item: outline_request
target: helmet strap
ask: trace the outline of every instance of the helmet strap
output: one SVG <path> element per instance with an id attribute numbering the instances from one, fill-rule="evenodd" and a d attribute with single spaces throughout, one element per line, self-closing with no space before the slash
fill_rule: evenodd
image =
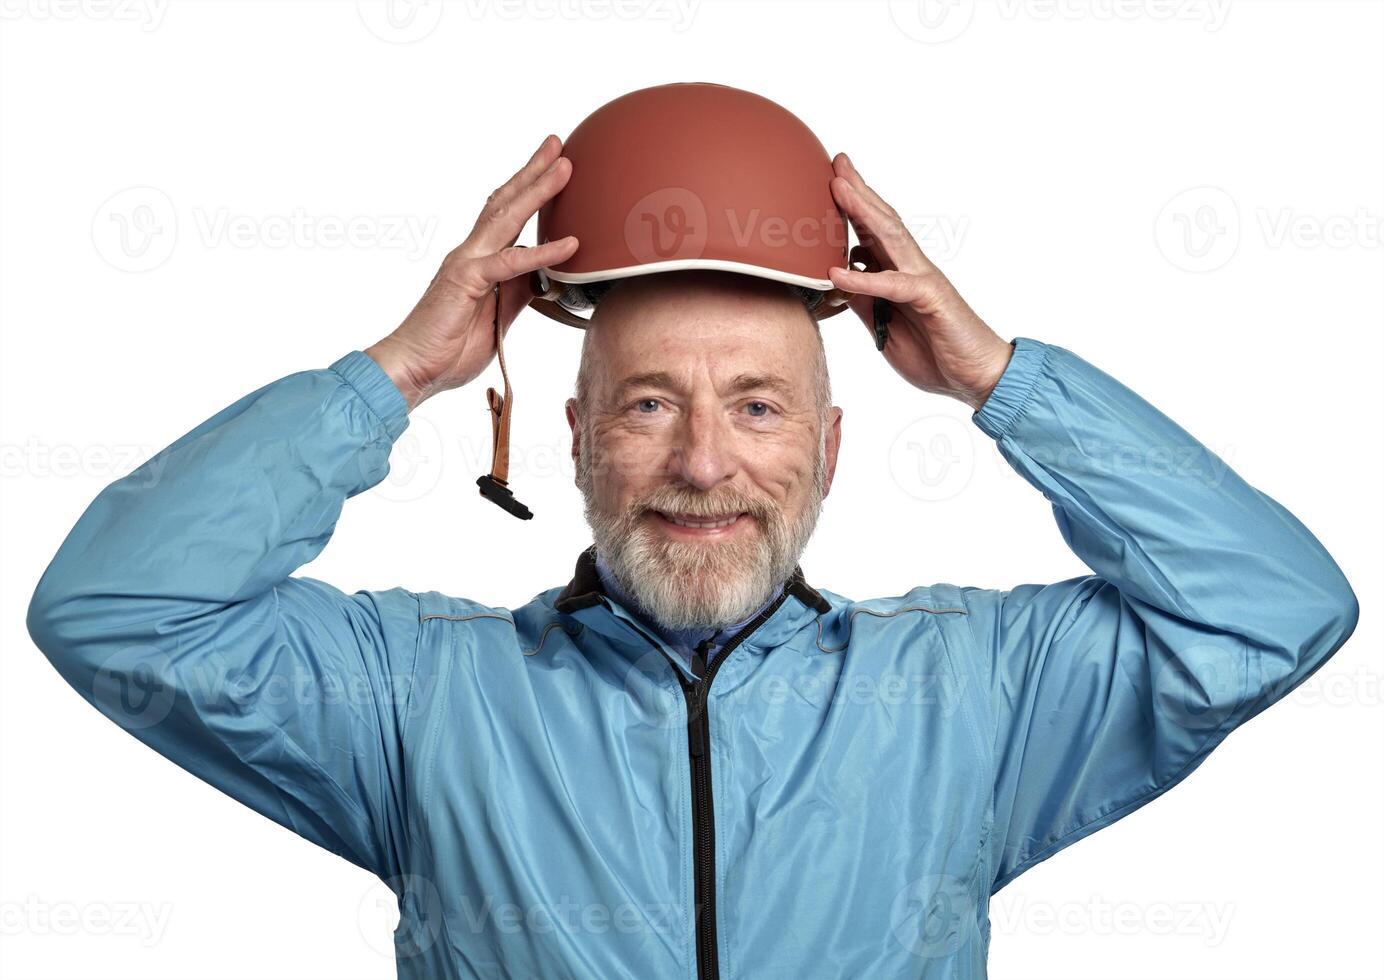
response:
<path id="1" fill-rule="evenodd" d="M 494 319 L 495 344 L 504 384 L 504 394 L 500 395 L 494 387 L 487 388 L 486 395 L 492 423 L 492 465 L 490 473 L 476 479 L 481 495 L 495 503 L 514 516 L 526 520 L 534 515 L 525 505 L 515 499 L 508 485 L 510 427 L 513 395 L 506 368 L 503 350 L 503 332 L 501 324 L 501 294 L 500 283 L 493 286 L 495 310 Z"/>

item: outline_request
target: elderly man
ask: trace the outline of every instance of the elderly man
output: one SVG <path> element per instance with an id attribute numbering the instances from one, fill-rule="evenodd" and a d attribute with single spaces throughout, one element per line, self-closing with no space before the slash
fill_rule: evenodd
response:
<path id="1" fill-rule="evenodd" d="M 657 978 L 984 977 L 990 894 L 1038 862 L 1148 802 L 1184 778 L 1229 732 L 1301 683 L 1350 636 L 1357 600 L 1330 556 L 1298 521 L 1126 387 L 1056 345 L 999 339 L 923 254 L 844 155 L 834 158 L 831 191 L 845 215 L 889 254 L 881 271 L 831 270 L 864 318 L 876 296 L 894 311 L 884 360 L 916 388 L 960 399 L 1018 472 L 1049 499 L 1064 537 L 1092 575 L 1001 591 L 941 584 L 861 602 L 810 585 L 798 563 L 833 480 L 842 435 L 817 326 L 800 291 L 760 278 L 702 269 L 635 277 L 599 289 L 567 418 L 594 545 L 579 556 L 574 578 L 515 609 L 404 588 L 349 594 L 293 572 L 325 547 L 346 500 L 385 478 L 391 446 L 423 399 L 473 381 L 496 356 L 496 284 L 563 262 L 581 247 L 574 238 L 512 248 L 527 220 L 567 182 L 573 169 L 552 136 L 489 203 L 402 326 L 372 347 L 262 386 L 205 421 L 136 472 L 105 489 L 77 523 L 38 585 L 27 619 L 33 639 L 84 697 L 152 747 L 253 808 L 386 880 L 400 897 L 399 976 Z M 917 550 L 926 520 L 903 519 L 898 546 Z M 1111 464 L 1111 451 L 1150 462 L 1139 470 Z"/>

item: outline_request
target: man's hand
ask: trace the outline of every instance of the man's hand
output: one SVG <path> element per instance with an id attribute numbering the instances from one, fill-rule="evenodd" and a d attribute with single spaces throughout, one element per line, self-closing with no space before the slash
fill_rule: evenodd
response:
<path id="1" fill-rule="evenodd" d="M 1008 364 L 1012 348 L 976 315 L 938 268 L 926 257 L 894 209 L 865 183 L 847 156 L 842 152 L 832 160 L 836 174 L 830 184 L 835 200 L 881 269 L 874 273 L 836 267 L 829 272 L 836 287 L 857 294 L 849 303 L 873 334 L 873 296 L 889 300 L 893 308 L 888 341 L 882 351 L 886 360 L 903 378 L 922 390 L 953 396 L 979 411 Z"/>
<path id="2" fill-rule="evenodd" d="M 420 301 L 397 329 L 364 352 L 377 361 L 402 392 L 410 410 L 435 393 L 465 385 L 481 373 L 496 355 L 494 284 L 567 260 L 579 245 L 574 235 L 531 248 L 513 246 L 530 217 L 561 190 L 571 175 L 571 162 L 561 155 L 561 140 L 550 133 L 524 167 L 490 195 L 469 237 L 448 255 Z M 502 337 L 521 309 L 501 309 Z"/>

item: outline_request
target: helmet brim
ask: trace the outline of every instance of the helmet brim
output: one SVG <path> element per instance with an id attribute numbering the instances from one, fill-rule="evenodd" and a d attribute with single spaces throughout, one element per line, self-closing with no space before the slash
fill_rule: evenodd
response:
<path id="1" fill-rule="evenodd" d="M 713 259 L 679 259 L 610 269 L 579 273 L 558 272 L 546 267 L 543 272 L 552 280 L 570 284 L 582 284 L 668 272 L 688 270 L 712 270 L 737 273 L 827 292 L 836 287 L 830 279 L 817 279 L 762 266 L 729 260 Z"/>

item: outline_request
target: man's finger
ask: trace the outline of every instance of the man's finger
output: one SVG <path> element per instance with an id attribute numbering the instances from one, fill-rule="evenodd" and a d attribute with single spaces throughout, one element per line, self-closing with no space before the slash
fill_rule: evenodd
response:
<path id="1" fill-rule="evenodd" d="M 862 177 L 846 153 L 842 152 L 833 159 L 834 171 L 849 182 L 881 210 L 898 217 L 897 213 Z"/>
<path id="2" fill-rule="evenodd" d="M 509 204 L 510 214 L 517 225 L 508 239 L 496 245 L 496 249 L 505 245 L 512 245 L 527 223 L 530 217 L 564 188 L 572 173 L 572 166 L 569 158 L 559 157 L 548 171 L 539 176 L 536 180 L 519 190 Z"/>
<path id="3" fill-rule="evenodd" d="M 533 247 L 511 246 L 474 260 L 474 274 L 486 287 L 544 267 L 561 263 L 571 256 L 577 250 L 578 242 L 574 235 Z"/>
<path id="4" fill-rule="evenodd" d="M 467 240 L 467 245 L 478 254 L 488 254 L 514 242 L 537 207 L 525 211 L 517 199 L 535 185 L 550 187 L 553 194 L 566 182 L 563 176 L 553 189 L 555 175 L 565 169 L 561 166 L 554 167 L 560 162 L 561 142 L 550 134 L 524 167 L 488 197 Z"/>
<path id="5" fill-rule="evenodd" d="M 506 201 L 512 198 L 518 189 L 528 185 L 548 168 L 561 153 L 561 141 L 555 134 L 548 134 L 544 139 L 529 160 L 502 185 L 493 192 L 491 196 L 495 200 Z"/>
<path id="6" fill-rule="evenodd" d="M 905 244 L 905 250 L 916 257 L 921 263 L 917 268 L 909 271 L 926 272 L 940 271 L 927 257 L 894 208 L 866 183 L 845 152 L 837 154 L 833 162 L 835 172 L 872 210 L 883 216 L 880 220 L 891 233 L 897 232 Z"/>
<path id="7" fill-rule="evenodd" d="M 479 254 L 490 254 L 502 248 L 513 245 L 534 213 L 545 203 L 559 193 L 571 175 L 571 163 L 561 156 L 530 184 L 518 190 L 514 197 L 505 202 L 488 204 L 467 243 Z"/>
<path id="8" fill-rule="evenodd" d="M 845 277 L 838 278 L 835 274 L 837 271 L 854 272 L 855 270 L 837 268 L 832 269 L 831 277 L 838 287 L 851 294 L 846 301 L 848 306 L 865 327 L 870 334 L 872 341 L 875 340 L 874 311 L 875 297 L 862 289 L 854 290 L 844 284 Z"/>
<path id="9" fill-rule="evenodd" d="M 884 266 L 912 273 L 923 273 L 935 270 L 904 225 L 897 216 L 878 207 L 844 178 L 836 177 L 830 182 L 833 195 L 855 228 L 862 241 L 870 245 L 872 251 Z"/>
<path id="10" fill-rule="evenodd" d="M 911 276 L 894 270 L 885 270 L 878 272 L 864 272 L 842 267 L 833 267 L 828 271 L 832 281 L 837 287 L 849 292 L 887 299 L 896 303 L 909 302 L 916 287 L 910 284 Z"/>
<path id="11" fill-rule="evenodd" d="M 910 306 L 924 314 L 932 314 L 941 308 L 950 288 L 944 276 L 939 273 L 915 275 L 893 270 L 869 273 L 842 267 L 833 267 L 828 274 L 837 287 L 849 292 L 883 298 L 899 306 Z"/>

